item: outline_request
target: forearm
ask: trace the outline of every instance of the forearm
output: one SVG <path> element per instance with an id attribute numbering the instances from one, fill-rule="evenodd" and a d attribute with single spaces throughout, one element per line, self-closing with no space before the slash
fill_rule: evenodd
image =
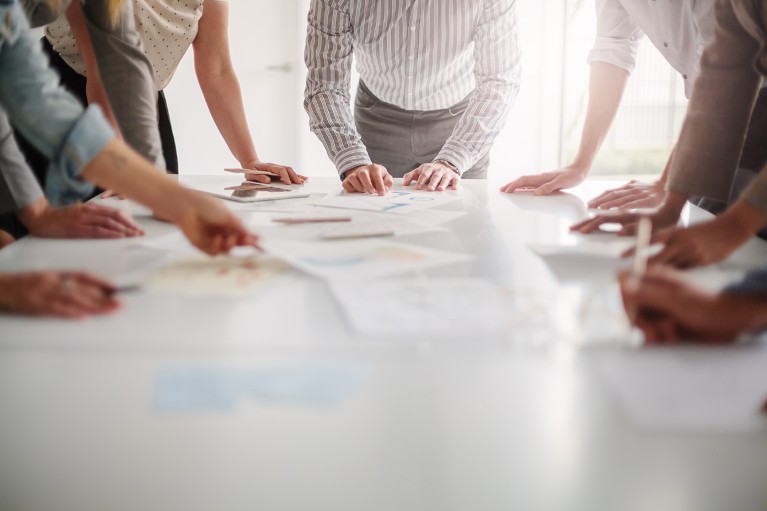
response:
<path id="1" fill-rule="evenodd" d="M 161 169 L 165 168 L 158 125 L 157 98 L 152 65 L 145 53 L 142 41 L 136 30 L 133 11 L 133 2 L 125 0 L 119 13 L 120 19 L 114 24 L 105 1 L 88 1 L 82 7 L 83 13 L 94 51 L 102 83 L 125 141 L 141 155 Z"/>
<path id="2" fill-rule="evenodd" d="M 198 80 L 212 118 L 230 150 L 241 166 L 258 159 L 258 155 L 250 133 L 245 113 L 240 86 L 237 78 L 233 70 L 229 68 L 214 72 L 198 73 Z"/>
<path id="3" fill-rule="evenodd" d="M 516 2 L 504 0 L 488 0 L 485 4 L 474 35 L 474 75 L 476 86 L 467 108 L 448 139 L 435 159 L 451 163 L 461 174 L 469 169 L 487 153 L 502 130 L 520 87 L 521 62 L 516 9 Z"/>
<path id="4" fill-rule="evenodd" d="M 476 91 L 466 110 L 450 136 L 434 160 L 450 162 L 462 174 L 467 171 L 488 152 L 505 124 L 518 90 L 518 82 L 514 79 L 482 84 Z"/>
<path id="5" fill-rule="evenodd" d="M 629 75 L 627 71 L 614 65 L 602 62 L 595 62 L 591 65 L 588 106 L 578 152 L 572 164 L 581 168 L 587 173 L 592 166 L 598 152 L 607 136 L 618 110 L 628 81 Z"/>
<path id="6" fill-rule="evenodd" d="M 82 178 L 98 185 L 124 195 L 142 204 L 151 209 L 159 216 L 163 218 L 176 219 L 183 209 L 182 198 L 178 192 L 185 189 L 181 188 L 176 181 L 165 174 L 157 172 L 151 164 L 119 140 L 115 139 L 106 145 L 102 151 L 85 167 L 82 173 Z"/>
<path id="7" fill-rule="evenodd" d="M 752 108 L 759 88 L 760 80 L 753 63 L 759 48 L 755 40 L 746 33 L 733 11 L 731 3 L 719 0 L 716 5 L 717 27 L 715 39 L 705 50 L 700 64 L 701 72 L 697 79 L 677 146 L 667 185 L 667 190 L 719 200 L 727 200 L 731 182 L 738 164 Z"/>
<path id="8" fill-rule="evenodd" d="M 313 1 L 309 11 L 305 53 L 305 62 L 308 70 L 306 84 L 304 106 L 310 121 L 310 129 L 320 140 L 340 175 L 351 168 L 372 163 L 359 134 L 356 130 L 350 104 L 350 83 L 353 47 L 351 39 L 351 28 L 348 23 L 348 14 L 327 6 L 321 1 Z"/>
<path id="9" fill-rule="evenodd" d="M 78 49 L 86 69 L 87 77 L 86 93 L 90 104 L 98 104 L 115 132 L 119 134 L 119 127 L 103 85 L 92 42 L 87 28 L 80 1 L 72 1 L 66 11 L 66 17 L 73 32 Z"/>

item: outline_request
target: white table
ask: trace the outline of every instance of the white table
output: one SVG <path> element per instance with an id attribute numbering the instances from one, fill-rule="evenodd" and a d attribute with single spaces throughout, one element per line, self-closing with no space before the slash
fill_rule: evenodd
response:
<path id="1" fill-rule="evenodd" d="M 767 426 L 743 432 L 677 430 L 642 426 L 628 414 L 596 367 L 599 356 L 630 358 L 642 353 L 621 345 L 580 348 L 556 338 L 534 343 L 513 334 L 495 339 L 464 339 L 459 342 L 358 339 L 350 332 L 323 282 L 295 273 L 252 298 L 213 298 L 136 292 L 123 296 L 123 308 L 115 315 L 76 322 L 0 316 L 0 510 L 309 510 L 442 511 L 527 509 L 598 510 L 755 510 L 767 506 Z M 457 275 L 485 278 L 507 285 L 549 291 L 613 286 L 615 266 L 581 264 L 575 272 L 547 264 L 528 249 L 527 243 L 583 242 L 567 233 L 567 226 L 587 214 L 582 200 L 606 185 L 594 183 L 568 194 L 542 198 L 496 194 L 498 183 L 466 182 L 468 215 L 449 224 L 450 232 L 401 240 L 474 255 L 473 263 L 427 273 L 429 279 Z M 312 366 L 361 370 L 364 377 L 336 404 L 285 403 L 243 398 L 231 410 L 182 413 L 160 409 L 152 403 L 160 371 L 194 367 L 249 371 Z M 0 271 L 76 267 L 119 280 L 152 260 L 152 252 L 127 248 L 131 241 L 54 241 L 27 239 L 0 253 Z M 767 245 L 756 239 L 724 266 L 739 272 L 766 260 Z M 669 356 L 703 356 L 726 362 L 738 351 L 695 349 L 669 351 Z M 153 237 L 173 229 L 137 212 L 137 219 Z M 315 192 L 337 188 L 335 180 L 313 179 L 308 186 Z"/>

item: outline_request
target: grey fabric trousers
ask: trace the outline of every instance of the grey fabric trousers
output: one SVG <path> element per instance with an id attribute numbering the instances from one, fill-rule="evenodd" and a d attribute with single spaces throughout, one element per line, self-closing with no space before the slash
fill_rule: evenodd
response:
<path id="1" fill-rule="evenodd" d="M 456 125 L 468 107 L 469 98 L 445 110 L 423 111 L 410 111 L 382 101 L 375 97 L 361 81 L 355 100 L 354 112 L 356 127 L 372 161 L 385 167 L 394 178 L 400 177 L 423 164 L 432 162 L 437 156 L 445 143 L 452 134 Z M 463 174 L 462 179 L 483 179 L 487 177 L 490 156 L 486 155 L 470 169 Z"/>

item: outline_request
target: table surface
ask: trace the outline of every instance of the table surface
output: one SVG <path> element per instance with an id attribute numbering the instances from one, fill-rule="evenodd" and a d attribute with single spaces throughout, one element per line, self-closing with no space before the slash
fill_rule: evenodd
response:
<path id="1" fill-rule="evenodd" d="M 767 507 L 767 425 L 740 432 L 649 427 L 630 416 L 598 368 L 604 356 L 626 362 L 649 352 L 660 357 L 704 356 L 723 365 L 742 348 L 679 348 L 660 350 L 632 349 L 626 336 L 590 345 L 600 326 L 575 325 L 571 336 L 519 330 L 491 338 L 472 336 L 454 339 L 362 338 L 351 332 L 323 282 L 295 271 L 253 295 L 234 298 L 139 291 L 122 296 L 123 308 L 114 315 L 78 321 L 0 317 L 0 509 L 71 510 L 400 510 L 647 510 L 753 510 Z M 473 261 L 424 272 L 419 278 L 473 277 L 555 298 L 594 295 L 616 301 L 615 272 L 625 261 L 541 258 L 530 251 L 529 244 L 582 244 L 594 241 L 568 233 L 568 226 L 588 214 L 583 201 L 611 183 L 592 182 L 571 192 L 548 197 L 497 194 L 498 182 L 464 182 L 460 200 L 443 207 L 469 213 L 447 225 L 448 231 L 397 240 L 472 255 Z M 227 409 L 180 411 L 160 409 L 155 400 L 160 373 L 194 368 L 227 374 L 267 374 L 271 371 L 325 371 L 343 378 L 356 373 L 339 399 L 326 402 L 311 392 L 299 399 L 243 398 Z M 154 262 L 158 250 L 135 245 L 135 240 L 99 241 L 26 239 L 0 252 L 0 270 L 83 269 L 121 282 Z M 695 274 L 712 287 L 766 261 L 767 244 L 755 239 L 721 266 Z M 172 232 L 176 228 L 153 220 L 144 209 L 124 202 L 152 238 Z M 340 188 L 336 179 L 311 179 L 307 190 L 321 194 Z M 232 205 L 247 219 L 248 205 Z M 691 218 L 706 218 L 696 209 Z"/>

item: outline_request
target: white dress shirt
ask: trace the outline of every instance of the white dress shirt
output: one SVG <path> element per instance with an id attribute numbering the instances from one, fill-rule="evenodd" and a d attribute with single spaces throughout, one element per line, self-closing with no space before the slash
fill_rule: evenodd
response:
<path id="1" fill-rule="evenodd" d="M 704 47 L 713 40 L 716 23 L 714 13 L 715 0 L 596 0 L 597 28 L 597 37 L 588 62 L 605 62 L 632 72 L 636 62 L 637 50 L 642 36 L 646 35 L 674 69 L 680 73 L 685 81 L 685 93 L 689 98 L 699 71 L 699 63 Z"/>
<path id="2" fill-rule="evenodd" d="M 422 111 L 446 109 L 458 103 L 474 92 L 467 110 L 437 158 L 453 164 L 461 173 L 471 168 L 489 149 L 504 123 L 519 87 L 520 54 L 517 39 L 516 0 L 311 0 L 305 57 L 308 71 L 305 101 L 312 131 L 317 134 L 340 173 L 371 161 L 355 127 L 350 105 L 350 80 L 353 55 L 363 83 L 381 100 L 407 110 Z"/>

